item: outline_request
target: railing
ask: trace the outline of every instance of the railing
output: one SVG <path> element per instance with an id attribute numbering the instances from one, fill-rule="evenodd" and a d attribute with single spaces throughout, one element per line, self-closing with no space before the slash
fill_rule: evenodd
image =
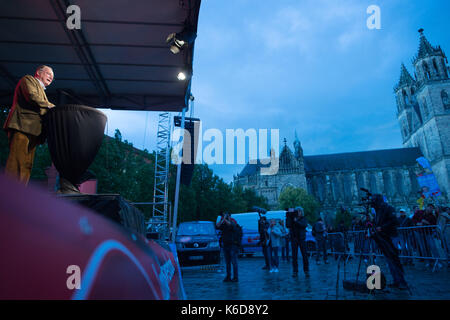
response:
<path id="1" fill-rule="evenodd" d="M 432 225 L 434 226 L 420 226 L 404 228 L 398 228 L 398 236 L 392 238 L 393 244 L 399 251 L 399 256 L 403 261 L 404 264 L 412 263 L 413 260 L 430 261 L 427 263 L 433 263 L 433 272 L 444 260 L 448 263 L 450 256 L 449 252 L 450 246 L 450 224 L 443 227 Z M 365 259 L 370 259 L 383 256 L 380 250 L 373 239 L 367 236 L 367 231 L 351 231 L 344 233 L 340 232 L 327 234 L 327 248 L 332 255 L 342 256 L 348 260 L 353 257 L 360 256 Z"/>

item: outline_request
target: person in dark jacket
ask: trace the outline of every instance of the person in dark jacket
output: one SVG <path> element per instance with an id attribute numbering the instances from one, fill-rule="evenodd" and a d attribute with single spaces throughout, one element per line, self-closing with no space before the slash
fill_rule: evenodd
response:
<path id="1" fill-rule="evenodd" d="M 304 211 L 302 207 L 297 207 L 292 223 L 290 231 L 291 235 L 292 256 L 293 268 L 293 277 L 298 277 L 298 249 L 300 248 L 303 260 L 303 269 L 306 276 L 309 276 L 309 265 L 307 253 L 306 238 L 306 233 L 307 221 L 304 215 Z"/>
<path id="2" fill-rule="evenodd" d="M 258 222 L 258 231 L 260 235 L 260 243 L 265 260 L 265 265 L 262 269 L 266 270 L 270 270 L 271 268 L 270 255 L 269 236 L 268 231 L 269 227 L 269 223 L 266 218 L 265 216 L 261 216 Z"/>
<path id="3" fill-rule="evenodd" d="M 237 259 L 239 248 L 238 235 L 239 231 L 237 226 L 237 222 L 233 219 L 229 213 L 221 213 L 221 220 L 216 224 L 217 229 L 222 230 L 222 237 L 221 239 L 223 247 L 224 254 L 226 265 L 226 276 L 223 282 L 238 282 L 238 268 Z M 233 265 L 233 279 L 231 276 L 231 265 Z"/>
<path id="4" fill-rule="evenodd" d="M 372 237 L 384 256 L 386 257 L 388 265 L 394 281 L 391 287 L 402 289 L 408 289 L 408 286 L 404 277 L 404 270 L 399 258 L 399 254 L 398 250 L 394 245 L 392 241 L 392 237 L 396 237 L 398 235 L 397 231 L 398 223 L 396 216 L 394 214 L 394 208 L 386 203 L 383 196 L 380 194 L 376 194 L 372 196 L 371 206 L 375 209 L 374 229 L 372 232 Z"/>

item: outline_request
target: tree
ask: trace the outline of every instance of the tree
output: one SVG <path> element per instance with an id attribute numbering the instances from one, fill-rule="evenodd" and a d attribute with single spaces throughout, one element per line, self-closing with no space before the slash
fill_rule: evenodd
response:
<path id="1" fill-rule="evenodd" d="M 319 202 L 312 196 L 307 193 L 307 191 L 301 188 L 296 188 L 289 186 L 282 191 L 279 197 L 279 207 L 282 209 L 289 208 L 293 208 L 299 206 L 303 207 L 305 214 L 306 219 L 307 217 L 308 222 L 312 224 L 316 222 L 319 216 L 318 209 L 319 211 L 320 206 Z"/>

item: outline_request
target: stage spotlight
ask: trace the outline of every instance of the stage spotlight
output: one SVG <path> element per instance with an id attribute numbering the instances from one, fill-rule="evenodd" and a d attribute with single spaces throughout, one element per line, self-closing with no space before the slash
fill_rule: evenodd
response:
<path id="1" fill-rule="evenodd" d="M 177 79 L 181 81 L 185 80 L 186 78 L 186 74 L 183 72 L 179 72 L 177 76 Z"/>
<path id="2" fill-rule="evenodd" d="M 170 51 L 174 54 L 178 54 L 185 43 L 183 40 L 179 40 L 175 37 L 177 36 L 176 33 L 173 33 L 169 35 L 166 40 L 166 43 L 168 43 L 170 47 Z"/>
<path id="3" fill-rule="evenodd" d="M 178 54 L 186 45 L 193 43 L 196 37 L 196 33 L 191 30 L 190 29 L 185 27 L 182 32 L 178 33 L 173 33 L 169 34 L 166 40 L 166 42 L 169 46 L 170 47 L 170 51 L 174 54 Z"/>

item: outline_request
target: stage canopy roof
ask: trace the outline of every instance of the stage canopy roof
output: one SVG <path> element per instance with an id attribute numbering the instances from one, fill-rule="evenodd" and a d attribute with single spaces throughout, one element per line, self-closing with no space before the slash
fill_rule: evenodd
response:
<path id="1" fill-rule="evenodd" d="M 49 100 L 55 103 L 64 101 L 102 108 L 154 111 L 181 111 L 187 104 L 189 98 L 193 58 L 194 43 L 190 44 L 178 54 L 173 54 L 166 43 L 168 34 L 180 32 L 187 28 L 197 33 L 198 16 L 201 0 L 73 0 L 15 0 L 0 2 L 0 104 L 8 106 L 12 104 L 13 91 L 19 79 L 26 74 L 33 74 L 37 66 L 44 64 L 51 66 L 55 74 L 54 82 L 46 89 Z M 67 20 L 73 13 L 66 10 L 71 5 L 77 5 L 81 12 L 81 30 L 69 30 L 66 25 Z M 183 71 L 189 76 L 185 80 L 178 80 L 177 75 Z"/>

